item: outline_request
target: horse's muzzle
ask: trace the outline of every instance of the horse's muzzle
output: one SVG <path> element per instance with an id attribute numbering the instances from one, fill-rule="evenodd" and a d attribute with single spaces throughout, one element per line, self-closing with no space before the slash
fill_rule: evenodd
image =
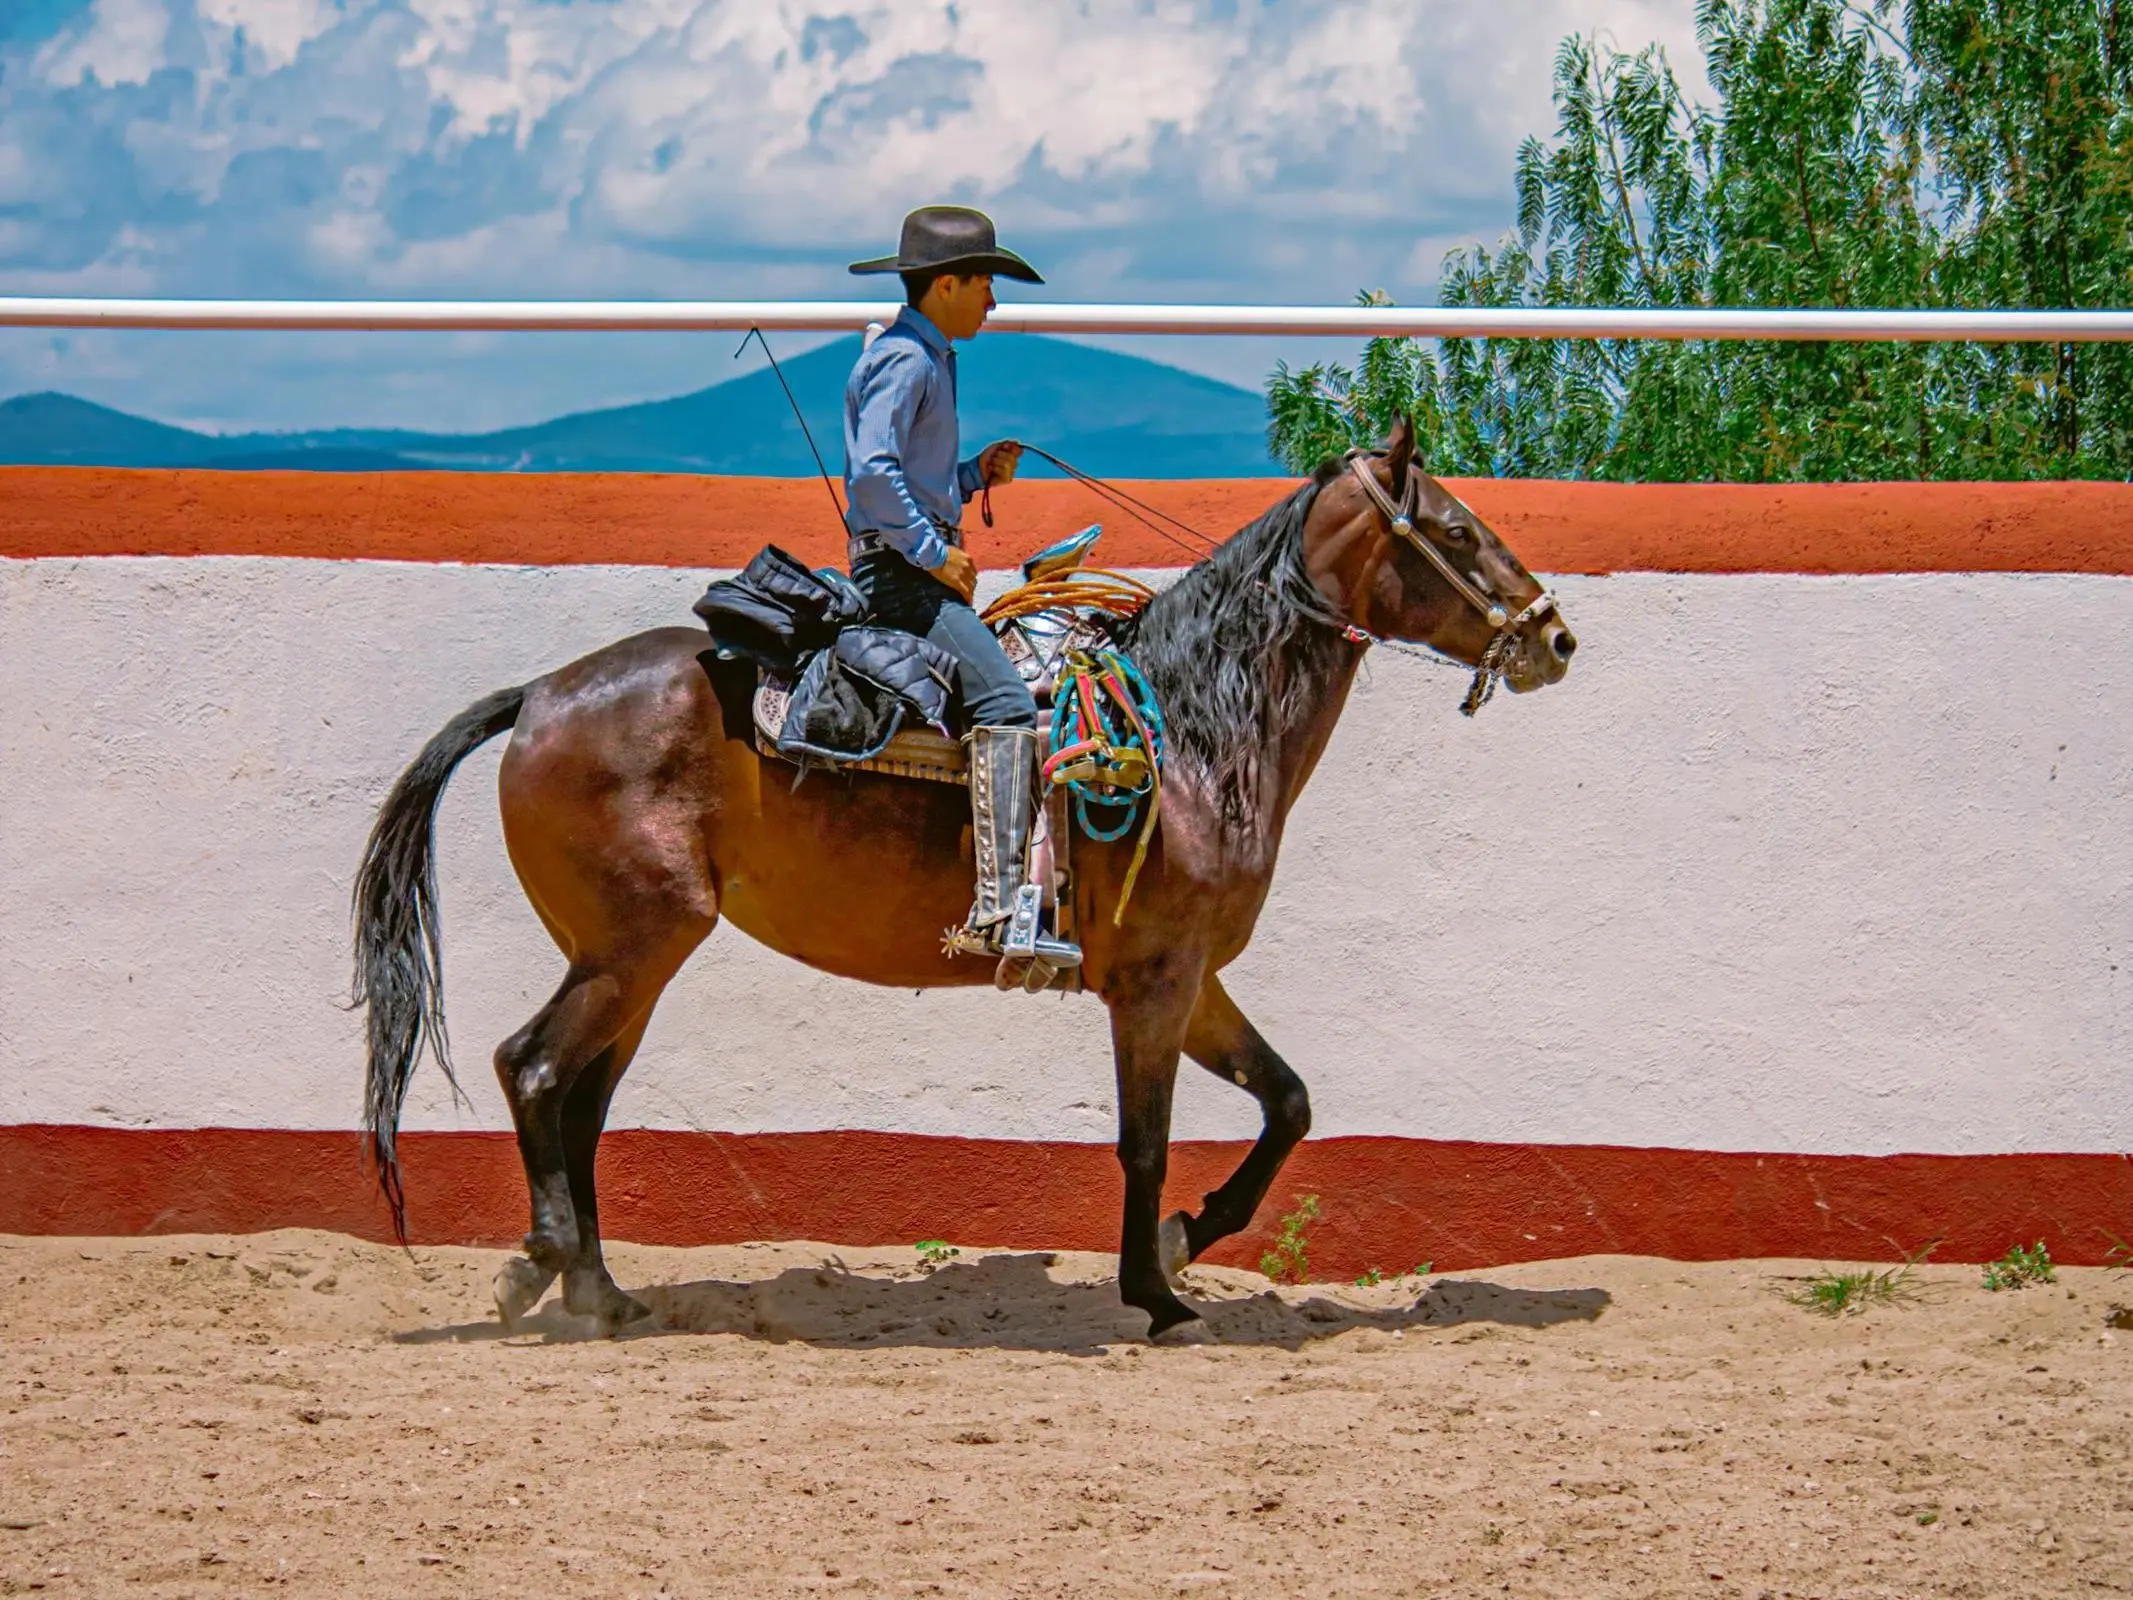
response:
<path id="1" fill-rule="evenodd" d="M 1524 636 L 1504 678 L 1505 685 L 1515 693 L 1526 693 L 1561 681 L 1567 673 L 1578 642 L 1573 632 L 1557 618 L 1549 617 L 1539 628 Z"/>

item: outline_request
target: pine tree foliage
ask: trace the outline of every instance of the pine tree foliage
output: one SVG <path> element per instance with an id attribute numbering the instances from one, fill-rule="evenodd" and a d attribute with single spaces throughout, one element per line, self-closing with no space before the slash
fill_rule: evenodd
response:
<path id="1" fill-rule="evenodd" d="M 1565 39 L 1555 60 L 1556 135 L 1525 142 L 1517 161 L 1515 228 L 1493 251 L 1477 247 L 1446 258 L 1440 298 L 1452 306 L 2084 307 L 2133 306 L 2133 25 L 2121 25 L 2122 0 L 1699 0 L 1697 26 L 1716 103 L 1691 104 L 1659 46 L 1626 55 L 1584 38 Z M 1279 366 L 1268 387 L 1271 447 L 1294 470 L 1383 437 L 1399 411 L 1416 414 L 1433 472 L 1647 481 L 2118 478 L 2133 474 L 2133 349 L 2125 346 L 1480 339 L 1372 341 L 1356 365 Z"/>

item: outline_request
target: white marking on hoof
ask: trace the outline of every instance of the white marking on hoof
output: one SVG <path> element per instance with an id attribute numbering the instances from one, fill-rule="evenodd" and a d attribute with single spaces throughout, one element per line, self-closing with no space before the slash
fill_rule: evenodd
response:
<path id="1" fill-rule="evenodd" d="M 1174 1290 L 1179 1286 L 1179 1276 L 1190 1263 L 1190 1248 L 1187 1231 L 1188 1215 L 1182 1211 L 1171 1214 L 1159 1225 L 1158 1254 L 1159 1265 L 1167 1281 Z"/>
<path id="2" fill-rule="evenodd" d="M 492 1287 L 499 1318 L 507 1331 L 516 1332 L 523 1318 L 539 1301 L 556 1275 L 524 1257 L 512 1257 L 496 1274 Z"/>

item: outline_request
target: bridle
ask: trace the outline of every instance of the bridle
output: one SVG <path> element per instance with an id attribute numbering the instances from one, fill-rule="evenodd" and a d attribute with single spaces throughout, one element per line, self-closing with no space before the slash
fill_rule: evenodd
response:
<path id="1" fill-rule="evenodd" d="M 1553 593 L 1545 590 L 1515 616 L 1456 569 L 1449 559 L 1419 532 L 1420 475 L 1410 469 L 1401 500 L 1395 503 L 1363 463 L 1386 453 L 1359 449 L 1348 452 L 1346 463 L 1362 490 L 1389 521 L 1393 533 L 1417 550 L 1460 597 L 1475 608 L 1495 631 L 1478 662 L 1471 667 L 1433 648 L 1377 635 L 1335 612 L 1316 609 L 1327 600 L 1313 588 L 1308 600 L 1295 596 L 1288 601 L 1313 621 L 1360 645 L 1376 645 L 1435 664 L 1473 671 L 1473 679 L 1459 709 L 1470 718 L 1492 697 L 1524 628 L 1557 608 Z M 1211 553 L 1218 543 L 1196 527 L 1037 446 L 1023 442 L 1023 450 L 1043 460 L 1198 561 Z M 987 526 L 992 525 L 988 489 L 980 511 Z M 1258 586 L 1273 591 L 1264 577 Z"/>
<path id="2" fill-rule="evenodd" d="M 1554 593 L 1545 589 L 1514 616 L 1502 602 L 1487 594 L 1457 568 L 1419 528 L 1421 505 L 1420 474 L 1410 468 L 1398 502 L 1381 486 L 1365 462 L 1378 458 L 1383 452 L 1350 451 L 1346 459 L 1350 474 L 1387 521 L 1393 533 L 1425 558 L 1455 593 L 1478 611 L 1495 632 L 1474 668 L 1474 679 L 1459 710 L 1469 718 L 1490 699 L 1524 630 L 1555 610 Z M 1397 644 L 1349 622 L 1344 629 L 1352 640 L 1365 643 Z"/>

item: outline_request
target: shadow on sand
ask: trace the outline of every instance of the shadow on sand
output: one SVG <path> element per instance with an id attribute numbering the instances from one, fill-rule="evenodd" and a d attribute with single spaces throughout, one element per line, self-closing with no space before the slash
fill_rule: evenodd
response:
<path id="1" fill-rule="evenodd" d="M 624 1338 L 730 1334 L 776 1343 L 801 1342 L 828 1348 L 982 1348 L 1098 1355 L 1111 1345 L 1144 1341 L 1146 1317 L 1120 1304 L 1115 1282 L 1060 1282 L 1051 1277 L 1049 1253 L 995 1254 L 921 1274 L 886 1276 L 848 1271 L 836 1257 L 756 1282 L 703 1281 L 632 1289 L 654 1316 L 621 1332 Z M 1412 1303 L 1368 1307 L 1317 1293 L 1299 1300 L 1230 1288 L 1188 1275 L 1184 1293 L 1219 1344 L 1275 1346 L 1291 1350 L 1350 1330 L 1437 1330 L 1484 1322 L 1533 1329 L 1596 1319 L 1612 1301 L 1601 1289 L 1524 1289 L 1475 1280 L 1437 1279 Z M 514 1335 L 571 1343 L 600 1336 L 593 1324 L 570 1316 L 553 1295 Z M 394 1336 L 404 1344 L 491 1340 L 512 1336 L 490 1321 L 410 1331 Z"/>

